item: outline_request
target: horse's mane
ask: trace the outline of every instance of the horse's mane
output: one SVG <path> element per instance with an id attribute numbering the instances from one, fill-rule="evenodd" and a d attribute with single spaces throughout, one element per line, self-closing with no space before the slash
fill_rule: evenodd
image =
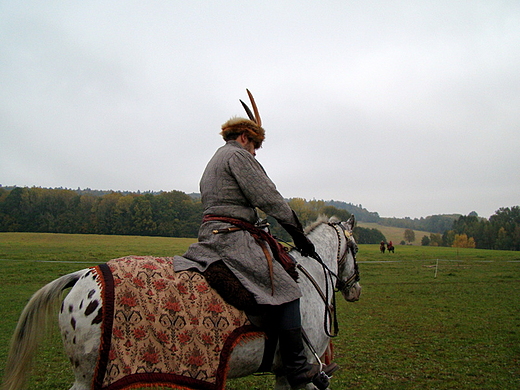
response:
<path id="1" fill-rule="evenodd" d="M 327 223 L 336 223 L 340 222 L 340 219 L 335 216 L 330 217 L 330 218 L 325 215 L 322 214 L 317 217 L 316 221 L 315 221 L 305 227 L 305 234 L 309 234 L 319 226 L 322 224 Z"/>

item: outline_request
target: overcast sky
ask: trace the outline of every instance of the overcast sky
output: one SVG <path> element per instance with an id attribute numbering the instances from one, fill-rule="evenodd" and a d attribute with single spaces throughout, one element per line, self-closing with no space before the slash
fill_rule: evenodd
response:
<path id="1" fill-rule="evenodd" d="M 499 208 L 520 205 L 520 0 L 354 1 L 183 1 L 31 1 L 0 1 L 0 185 L 82 188 L 140 191 L 154 190 L 198 192 L 199 179 L 208 160 L 223 142 L 219 134 L 221 124 L 234 115 L 245 116 L 238 99 L 247 100 L 246 87 L 254 93 L 266 132 L 266 142 L 256 155 L 284 197 L 346 201 L 390 217 L 414 217 L 475 211 L 487 218 Z"/>

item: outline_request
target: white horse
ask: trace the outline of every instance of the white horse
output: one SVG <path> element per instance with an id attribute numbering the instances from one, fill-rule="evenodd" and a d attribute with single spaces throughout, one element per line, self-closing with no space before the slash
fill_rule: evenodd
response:
<path id="1" fill-rule="evenodd" d="M 11 346 L 6 367 L 3 386 L 3 390 L 17 390 L 22 388 L 26 380 L 27 368 L 31 362 L 46 321 L 61 298 L 63 289 L 72 288 L 63 301 L 59 317 L 59 322 L 64 341 L 65 350 L 73 366 L 75 381 L 70 390 L 84 390 L 93 389 L 93 377 L 100 350 L 101 338 L 100 310 L 103 303 L 99 286 L 92 274 L 92 269 L 84 269 L 61 277 L 51 282 L 36 292 L 23 310 L 11 342 Z M 308 339 L 308 359 L 317 360 L 326 352 L 329 345 L 334 317 L 332 307 L 334 303 L 334 288 L 338 289 L 347 301 L 355 301 L 359 299 L 361 290 L 356 260 L 357 246 L 352 235 L 354 218 L 352 217 L 346 222 L 318 220 L 308 231 L 308 235 L 321 259 L 321 263 L 313 258 L 303 257 L 294 249 L 290 254 L 296 259 L 300 273 L 299 283 L 303 294 L 301 301 L 302 324 Z M 237 344 L 232 353 L 229 362 L 228 378 L 242 377 L 255 373 L 261 365 L 265 347 L 263 337 Z M 276 376 L 275 390 L 289 390 L 290 386 L 284 376 Z M 273 368 L 281 365 L 278 353 L 274 360 Z M 310 384 L 305 388 L 314 390 L 314 385 Z M 75 323 L 71 329 L 71 319 Z"/>

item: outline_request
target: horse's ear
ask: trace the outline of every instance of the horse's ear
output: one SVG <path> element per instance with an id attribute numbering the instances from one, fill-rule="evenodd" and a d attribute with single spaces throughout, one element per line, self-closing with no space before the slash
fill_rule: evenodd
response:
<path id="1" fill-rule="evenodd" d="M 355 217 L 356 216 L 352 215 L 351 216 L 345 223 L 345 224 L 350 232 L 351 231 L 354 229 L 355 225 Z"/>
<path id="2" fill-rule="evenodd" d="M 328 219 L 328 223 L 332 224 L 336 224 L 340 222 L 341 221 L 338 217 L 334 216 L 332 216 Z"/>

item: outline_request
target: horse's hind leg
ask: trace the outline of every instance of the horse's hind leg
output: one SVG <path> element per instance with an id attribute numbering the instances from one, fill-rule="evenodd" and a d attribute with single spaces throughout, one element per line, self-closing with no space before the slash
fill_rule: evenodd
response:
<path id="1" fill-rule="evenodd" d="M 68 390 L 90 390 L 91 388 L 91 384 L 85 385 L 87 384 L 75 382 L 74 385 Z"/>
<path id="2" fill-rule="evenodd" d="M 70 390 L 87 390 L 91 388 L 99 350 L 101 331 L 101 312 L 102 302 L 100 289 L 96 281 L 96 273 L 91 270 L 84 274 L 65 298 L 63 302 L 59 317 L 60 327 L 65 351 L 73 367 L 75 381 Z"/>

